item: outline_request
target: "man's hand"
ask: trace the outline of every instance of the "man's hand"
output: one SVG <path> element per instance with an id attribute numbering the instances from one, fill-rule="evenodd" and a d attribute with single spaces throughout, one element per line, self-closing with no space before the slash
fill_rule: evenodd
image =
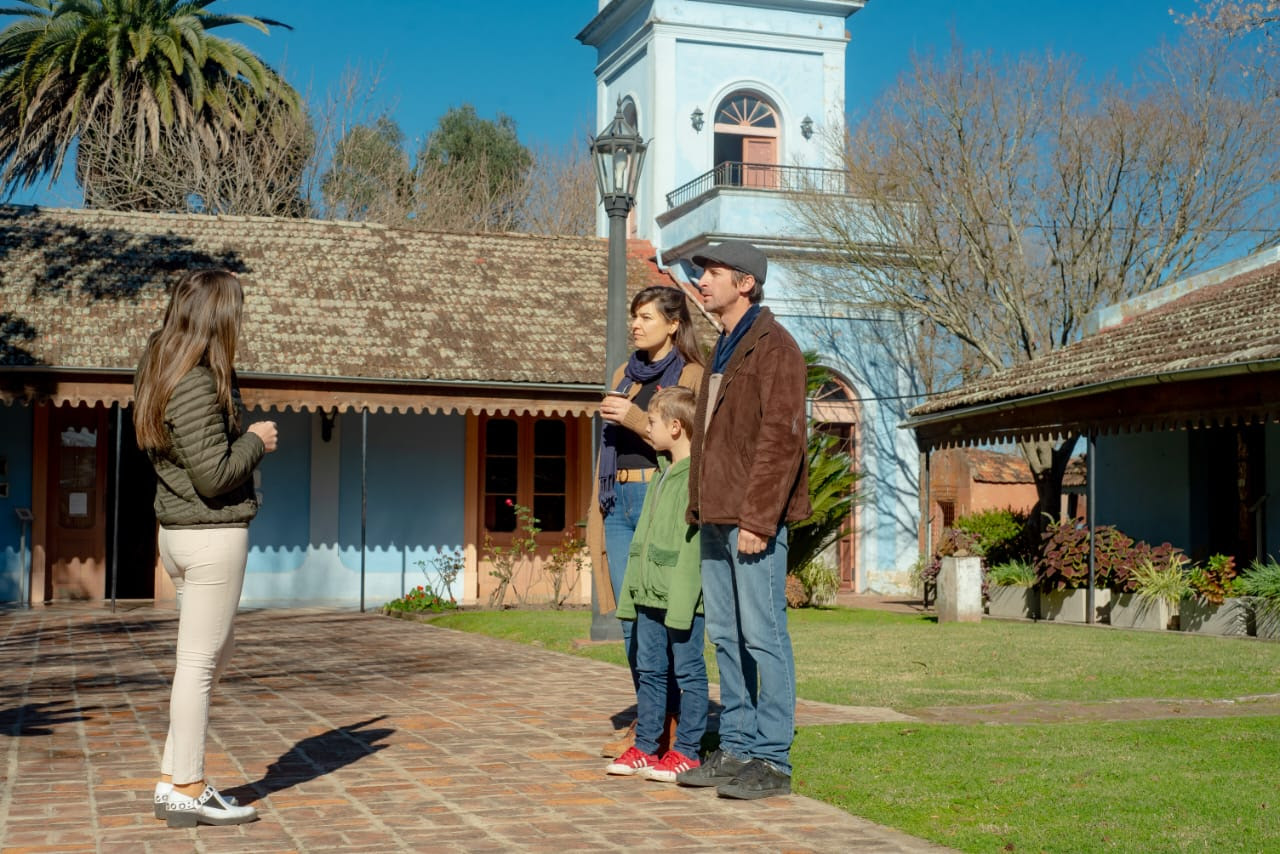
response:
<path id="1" fill-rule="evenodd" d="M 738 536 L 738 550 L 741 555 L 754 555 L 762 552 L 768 547 L 769 537 L 762 537 L 750 531 L 740 528 Z"/>

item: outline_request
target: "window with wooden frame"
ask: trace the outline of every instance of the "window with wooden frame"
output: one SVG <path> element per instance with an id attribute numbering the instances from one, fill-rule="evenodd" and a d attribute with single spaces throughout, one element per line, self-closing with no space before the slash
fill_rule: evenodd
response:
<path id="1" fill-rule="evenodd" d="M 480 498 L 482 531 L 491 535 L 498 543 L 514 531 L 517 524 L 516 505 L 531 508 L 541 530 L 540 541 L 558 542 L 564 531 L 575 524 L 577 467 L 576 456 L 577 425 L 572 419 L 525 416 L 482 416 L 479 426 Z"/>
<path id="2" fill-rule="evenodd" d="M 746 91 L 737 91 L 724 98 L 716 110 L 714 128 L 714 157 L 717 168 L 721 173 L 717 180 L 719 184 L 770 189 L 776 189 L 778 185 L 778 165 L 780 125 L 777 110 L 759 95 Z"/>

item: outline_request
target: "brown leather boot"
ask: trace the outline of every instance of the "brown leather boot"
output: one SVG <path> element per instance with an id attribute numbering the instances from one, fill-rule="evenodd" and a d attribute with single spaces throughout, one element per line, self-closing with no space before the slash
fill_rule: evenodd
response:
<path id="1" fill-rule="evenodd" d="M 669 715 L 665 719 L 663 731 L 659 739 L 657 753 L 659 757 L 663 756 L 674 746 L 676 739 L 676 734 L 679 720 L 677 716 Z"/>
<path id="2" fill-rule="evenodd" d="M 636 721 L 634 719 L 620 737 L 603 745 L 600 752 L 603 757 L 610 758 L 615 758 L 619 757 L 635 744 Z"/>

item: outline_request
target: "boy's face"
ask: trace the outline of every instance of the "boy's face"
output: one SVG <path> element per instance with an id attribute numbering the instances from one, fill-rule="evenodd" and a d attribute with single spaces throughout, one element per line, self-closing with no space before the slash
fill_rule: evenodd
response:
<path id="1" fill-rule="evenodd" d="M 647 436 L 652 446 L 658 451 L 669 451 L 673 446 L 677 429 L 674 420 L 669 421 L 663 418 L 660 413 L 655 410 L 649 410 L 647 414 Z"/>

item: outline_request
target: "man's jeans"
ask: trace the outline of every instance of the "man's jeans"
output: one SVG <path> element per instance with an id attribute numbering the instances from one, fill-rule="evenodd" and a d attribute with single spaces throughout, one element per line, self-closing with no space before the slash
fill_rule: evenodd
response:
<path id="1" fill-rule="evenodd" d="M 702 579 L 706 627 L 709 638 L 715 646 L 720 680 L 720 748 L 738 759 L 761 758 L 790 775 L 789 753 L 794 734 L 796 686 L 793 653 L 787 626 L 785 590 L 786 580 L 787 529 L 782 525 L 763 553 L 747 556 L 737 553 L 739 530 L 736 526 L 708 524 L 702 526 Z"/>
<path id="2" fill-rule="evenodd" d="M 639 679 L 636 746 L 647 753 L 655 753 L 664 725 L 665 712 L 670 708 L 678 709 L 679 719 L 675 742 L 670 746 L 689 758 L 697 758 L 701 740 L 706 728 L 708 709 L 708 687 L 706 665 L 703 654 L 705 636 L 703 616 L 695 613 L 690 630 L 671 629 L 664 625 L 665 610 L 639 606 L 634 629 L 634 639 Z M 678 696 L 674 698 L 669 695 L 673 675 Z"/>

